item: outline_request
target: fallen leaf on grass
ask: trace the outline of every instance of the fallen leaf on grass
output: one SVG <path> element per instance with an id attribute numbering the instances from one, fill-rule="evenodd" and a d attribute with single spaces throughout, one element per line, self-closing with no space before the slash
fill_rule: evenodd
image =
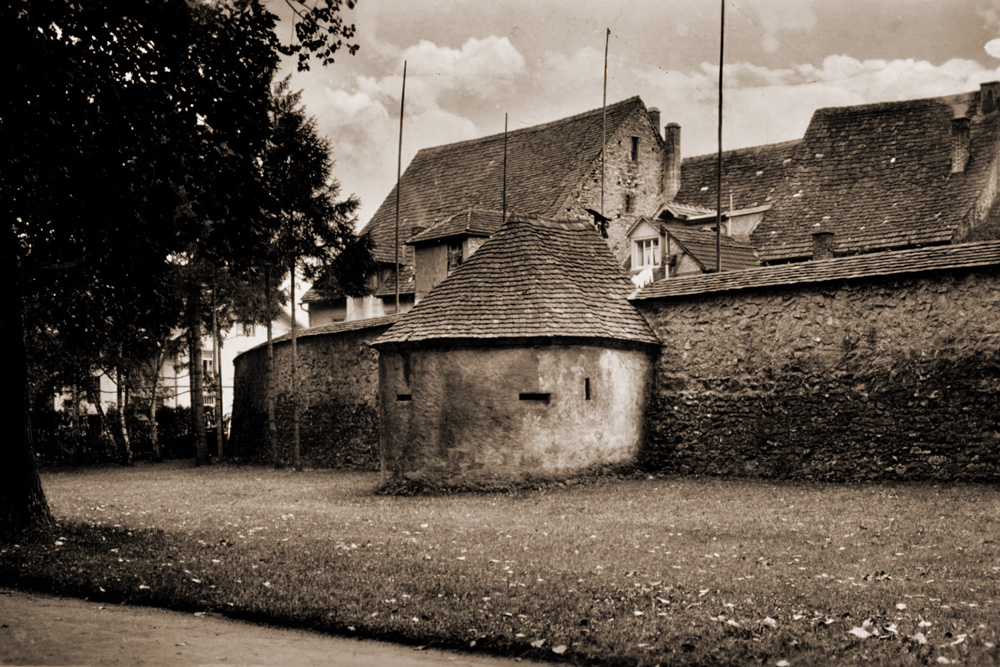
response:
<path id="1" fill-rule="evenodd" d="M 919 631 L 910 637 L 911 640 L 916 642 L 921 645 L 924 645 L 928 642 L 924 634 Z"/>
<path id="2" fill-rule="evenodd" d="M 768 626 L 769 627 L 773 628 L 777 627 L 777 621 L 771 617 L 767 617 L 763 620 L 763 624 Z"/>
<path id="3" fill-rule="evenodd" d="M 568 647 L 565 645 L 559 645 L 553 648 L 552 647 L 552 652 L 557 654 L 561 654 L 565 653 Z"/>
<path id="4" fill-rule="evenodd" d="M 544 645 L 545 641 L 545 639 L 541 639 L 530 642 L 531 647 L 540 648 Z"/>
<path id="5" fill-rule="evenodd" d="M 861 627 L 853 627 L 848 633 L 852 635 L 861 639 L 867 639 L 872 635 L 868 631 Z"/>

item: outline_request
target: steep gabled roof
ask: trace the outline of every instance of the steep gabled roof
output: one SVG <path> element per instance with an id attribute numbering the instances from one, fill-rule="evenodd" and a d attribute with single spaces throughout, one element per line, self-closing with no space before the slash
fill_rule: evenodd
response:
<path id="1" fill-rule="evenodd" d="M 704 271 L 714 271 L 716 267 L 716 236 L 714 231 L 697 229 L 681 229 L 665 226 L 665 231 L 690 255 L 694 258 Z M 721 263 L 723 272 L 759 266 L 760 262 L 755 253 L 751 244 L 724 235 L 720 237 Z"/>
<path id="2" fill-rule="evenodd" d="M 445 219 L 411 238 L 406 244 L 411 245 L 458 236 L 473 236 L 488 237 L 493 235 L 502 225 L 502 211 L 487 211 L 476 209 L 468 209 Z"/>
<path id="3" fill-rule="evenodd" d="M 712 293 L 761 288 L 919 273 L 931 271 L 991 266 L 1000 266 L 1000 241 L 984 242 L 874 253 L 854 256 L 760 267 L 736 271 L 706 274 L 661 280 L 639 291 L 631 297 L 632 301 L 682 297 Z"/>
<path id="4" fill-rule="evenodd" d="M 589 172 L 600 155 L 602 143 L 602 110 L 598 109 L 552 122 L 509 132 L 507 139 L 507 211 L 554 217 L 563 213 L 559 210 Z M 504 134 L 496 135 L 420 150 L 402 175 L 400 189 L 400 243 L 409 239 L 411 226 L 426 228 L 461 211 L 470 209 L 497 210 L 502 208 L 503 182 Z M 396 188 L 394 187 L 362 232 L 371 234 L 375 259 L 384 262 L 394 262 Z M 634 97 L 607 107 L 607 136 L 611 137 L 626 118 L 641 111 L 645 116 L 645 107 L 640 98 Z M 401 252 L 401 257 L 409 261 L 410 254 Z"/>
<path id="5" fill-rule="evenodd" d="M 736 210 L 752 208 L 771 203 L 788 174 L 801 140 L 731 150 L 723 152 L 722 208 L 724 213 L 731 209 Z M 683 159 L 681 169 L 681 186 L 673 201 L 705 208 L 714 211 L 717 205 L 717 154 L 710 154 Z"/>
<path id="6" fill-rule="evenodd" d="M 658 340 L 643 317 L 626 299 L 634 288 L 617 266 L 605 242 L 590 222 L 559 222 L 540 218 L 514 216 L 465 263 L 432 290 L 428 296 L 372 344 L 377 347 L 436 340 L 459 341 L 491 341 L 547 338 L 600 339 L 638 344 L 658 344 Z"/>
<path id="7" fill-rule="evenodd" d="M 795 156 L 781 193 L 751 237 L 765 262 L 810 257 L 813 232 L 820 230 L 834 232 L 834 252 L 849 253 L 951 242 L 986 187 L 997 155 L 998 114 L 983 115 L 978 112 L 980 92 L 954 96 L 817 110 Z M 952 117 L 966 114 L 970 119 L 970 158 L 963 173 L 952 174 Z"/>

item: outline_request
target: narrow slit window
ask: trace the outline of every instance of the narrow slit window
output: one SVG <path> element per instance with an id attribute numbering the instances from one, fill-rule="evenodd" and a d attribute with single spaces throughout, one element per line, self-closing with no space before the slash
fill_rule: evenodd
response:
<path id="1" fill-rule="evenodd" d="M 639 151 L 639 137 L 631 136 L 630 155 L 630 160 L 634 162 L 638 161 Z"/>
<path id="2" fill-rule="evenodd" d="M 397 401 L 405 401 L 407 402 L 412 400 L 412 394 L 406 393 L 408 394 L 397 394 Z"/>
<path id="3" fill-rule="evenodd" d="M 591 389 L 590 378 L 585 378 L 584 386 L 585 392 L 585 400 L 591 400 Z"/>
<path id="4" fill-rule="evenodd" d="M 524 401 L 536 401 L 538 402 L 549 403 L 550 399 L 550 393 L 524 392 L 519 394 L 519 400 Z"/>

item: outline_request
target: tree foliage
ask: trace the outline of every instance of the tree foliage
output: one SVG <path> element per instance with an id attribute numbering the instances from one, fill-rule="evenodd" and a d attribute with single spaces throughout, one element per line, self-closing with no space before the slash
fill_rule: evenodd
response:
<path id="1" fill-rule="evenodd" d="M 340 20 L 341 0 L 322 0 L 315 5 L 286 0 L 296 12 L 295 37 L 283 41 L 274 31 L 277 19 L 260 0 L 189 1 L 185 0 L 13 0 L 0 9 L 13 66 L 8 68 L 8 93 L 0 102 L 0 145 L 4 146 L 0 192 L 7 217 L 0 232 L 0 261 L 4 266 L 2 334 L 6 344 L 43 339 L 64 359 L 110 361 L 149 340 L 161 340 L 180 317 L 172 277 L 177 267 L 206 263 L 234 273 L 249 271 L 269 253 L 277 234 L 262 211 L 275 208 L 261 185 L 261 160 L 271 139 L 271 85 L 280 54 L 298 55 L 301 68 L 314 56 L 326 64 L 342 48 L 354 53 L 354 27 Z M 15 398 L 3 401 L 4 423 L 17 426 L 4 440 L 4 488 L 17 490 L 0 493 L 0 536 L 46 516 L 45 505 L 40 486 L 16 480 L 36 479 L 25 407 L 27 392 L 26 353 L 5 358 L 5 379 Z"/>

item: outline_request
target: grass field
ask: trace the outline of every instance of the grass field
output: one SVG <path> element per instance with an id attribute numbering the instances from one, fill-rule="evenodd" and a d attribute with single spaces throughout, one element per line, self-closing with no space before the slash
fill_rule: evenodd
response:
<path id="1" fill-rule="evenodd" d="M 300 473 L 228 466 L 195 469 L 178 463 L 43 473 L 43 482 L 60 527 L 0 550 L 0 583 L 102 599 L 217 613 L 338 633 L 578 663 L 621 664 L 743 664 L 800 665 L 871 662 L 897 664 L 1000 664 L 1000 488 L 983 486 L 893 485 L 845 486 L 686 478 L 616 479 L 517 494 L 392 497 L 374 495 L 375 475 L 321 471 Z"/>

